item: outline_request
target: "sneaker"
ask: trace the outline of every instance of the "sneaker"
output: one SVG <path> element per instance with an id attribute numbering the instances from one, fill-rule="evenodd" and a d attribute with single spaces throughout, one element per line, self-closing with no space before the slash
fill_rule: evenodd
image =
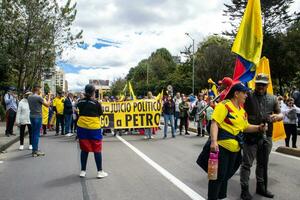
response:
<path id="1" fill-rule="evenodd" d="M 107 173 L 102 170 L 100 171 L 98 171 L 97 176 L 98 179 L 100 179 L 108 176 L 108 173 Z"/>
<path id="2" fill-rule="evenodd" d="M 56 133 L 55 136 L 58 136 L 60 134 Z"/>
<path id="3" fill-rule="evenodd" d="M 20 145 L 19 150 L 23 150 L 24 148 L 24 146 L 22 145 Z"/>
<path id="4" fill-rule="evenodd" d="M 31 150 L 32 150 L 32 145 L 29 145 L 28 149 Z"/>
<path id="5" fill-rule="evenodd" d="M 154 136 L 149 137 L 152 139 L 154 139 Z"/>
<path id="6" fill-rule="evenodd" d="M 38 156 L 36 151 L 32 152 L 32 157 L 37 157 Z"/>
<path id="7" fill-rule="evenodd" d="M 148 136 L 144 136 L 144 139 L 148 139 Z"/>
<path id="8" fill-rule="evenodd" d="M 45 156 L 45 153 L 40 151 L 38 151 L 36 152 L 37 156 Z"/>
<path id="9" fill-rule="evenodd" d="M 79 176 L 82 178 L 84 178 L 86 175 L 86 171 L 81 171 Z"/>
<path id="10" fill-rule="evenodd" d="M 64 136 L 69 137 L 73 135 L 70 133 L 68 133 Z"/>

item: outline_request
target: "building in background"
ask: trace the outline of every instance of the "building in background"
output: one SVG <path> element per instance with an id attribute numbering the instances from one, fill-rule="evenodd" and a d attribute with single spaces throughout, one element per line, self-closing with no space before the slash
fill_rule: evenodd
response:
<path id="1" fill-rule="evenodd" d="M 57 68 L 55 74 L 56 80 L 55 84 L 61 88 L 63 92 L 67 92 L 65 90 L 65 74 L 63 70 L 59 68 Z"/>
<path id="2" fill-rule="evenodd" d="M 89 84 L 93 84 L 95 86 L 96 90 L 96 98 L 99 99 L 103 99 L 104 94 L 108 92 L 110 92 L 109 80 L 97 80 L 93 79 L 95 80 L 89 80 Z"/>
<path id="3" fill-rule="evenodd" d="M 44 87 L 46 83 L 49 87 L 52 94 L 56 94 L 57 90 L 56 92 L 57 87 L 61 88 L 63 92 L 67 92 L 68 90 L 68 83 L 66 79 L 65 81 L 65 74 L 63 70 L 57 67 L 56 68 L 50 69 L 44 72 L 42 82 L 42 91 L 44 91 Z"/>
<path id="4" fill-rule="evenodd" d="M 66 92 L 70 91 L 68 89 L 68 82 L 69 81 L 65 80 L 64 91 Z"/>

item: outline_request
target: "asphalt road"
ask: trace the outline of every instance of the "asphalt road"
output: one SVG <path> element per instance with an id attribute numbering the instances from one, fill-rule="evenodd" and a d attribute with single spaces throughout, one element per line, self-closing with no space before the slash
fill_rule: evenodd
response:
<path id="1" fill-rule="evenodd" d="M 0 200 L 101 200 L 176 200 L 205 199 L 207 191 L 207 178 L 205 173 L 196 165 L 195 161 L 207 138 L 196 137 L 195 135 L 187 136 L 177 136 L 173 139 L 169 133 L 168 139 L 162 139 L 162 131 L 152 140 L 144 140 L 142 136 L 125 135 L 121 137 L 106 136 L 104 140 L 103 153 L 103 168 L 110 175 L 103 179 L 96 179 L 96 168 L 93 155 L 90 154 L 87 169 L 87 178 L 81 179 L 78 175 L 80 171 L 79 147 L 72 137 L 55 136 L 51 131 L 47 136 L 41 138 L 40 145 L 46 156 L 42 157 L 32 158 L 30 150 L 18 151 L 18 143 L 11 146 L 6 154 L 0 155 L 0 160 L 4 161 L 0 165 Z M 276 194 L 275 199 L 282 200 L 298 200 L 300 195 L 300 159 L 287 156 L 272 152 L 270 159 L 269 179 L 270 189 Z M 228 190 L 228 199 L 238 200 L 240 193 L 239 178 L 239 172 L 230 180 Z M 254 171 L 251 172 L 250 191 L 254 194 L 255 184 Z M 265 199 L 255 194 L 253 199 Z"/>

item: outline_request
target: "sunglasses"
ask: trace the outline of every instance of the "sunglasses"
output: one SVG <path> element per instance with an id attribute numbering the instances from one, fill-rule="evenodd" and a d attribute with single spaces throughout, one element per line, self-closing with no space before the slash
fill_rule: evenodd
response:
<path id="1" fill-rule="evenodd" d="M 267 86 L 267 84 L 261 83 L 256 83 L 256 86 L 265 87 Z"/>

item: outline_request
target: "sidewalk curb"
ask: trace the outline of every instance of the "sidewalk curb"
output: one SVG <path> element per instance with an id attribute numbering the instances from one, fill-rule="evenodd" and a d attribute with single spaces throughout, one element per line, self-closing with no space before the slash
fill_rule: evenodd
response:
<path id="1" fill-rule="evenodd" d="M 282 146 L 281 146 L 277 148 L 276 151 L 277 152 L 293 156 L 300 157 L 300 149 L 298 148 L 293 148 Z"/>
<path id="2" fill-rule="evenodd" d="M 0 152 L 4 151 L 9 147 L 20 140 L 20 136 L 18 136 L 14 138 L 6 143 L 2 145 L 0 145 Z"/>
<path id="3" fill-rule="evenodd" d="M 189 131 L 197 133 L 197 129 L 195 128 L 193 128 L 189 127 L 188 130 Z M 160 125 L 164 125 L 164 122 L 160 122 Z"/>

